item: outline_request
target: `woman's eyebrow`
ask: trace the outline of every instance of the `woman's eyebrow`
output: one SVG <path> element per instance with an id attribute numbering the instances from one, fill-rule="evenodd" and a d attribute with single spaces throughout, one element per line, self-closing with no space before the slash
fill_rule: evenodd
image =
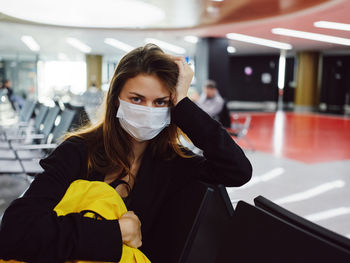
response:
<path id="1" fill-rule="evenodd" d="M 169 98 L 170 98 L 170 96 L 167 96 L 163 97 L 157 98 L 157 100 L 163 100 Z"/>
<path id="2" fill-rule="evenodd" d="M 129 92 L 130 94 L 135 95 L 139 97 L 144 99 L 146 97 L 142 95 L 135 92 Z M 156 98 L 156 100 L 162 100 L 170 98 L 170 96 L 166 96 L 164 97 Z"/>
<path id="3" fill-rule="evenodd" d="M 142 95 L 135 92 L 129 92 L 129 93 L 137 96 L 143 98 L 144 98 L 146 97 Z"/>

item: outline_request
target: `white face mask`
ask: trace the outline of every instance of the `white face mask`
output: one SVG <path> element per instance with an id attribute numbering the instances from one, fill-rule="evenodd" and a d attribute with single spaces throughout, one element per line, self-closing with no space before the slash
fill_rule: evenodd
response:
<path id="1" fill-rule="evenodd" d="M 168 107 L 150 107 L 132 104 L 125 101 L 119 99 L 119 103 L 120 102 L 116 117 L 119 118 L 119 121 L 123 129 L 127 132 L 134 138 L 139 141 L 144 141 L 149 140 L 157 136 L 164 128 L 170 124 L 170 111 Z"/>

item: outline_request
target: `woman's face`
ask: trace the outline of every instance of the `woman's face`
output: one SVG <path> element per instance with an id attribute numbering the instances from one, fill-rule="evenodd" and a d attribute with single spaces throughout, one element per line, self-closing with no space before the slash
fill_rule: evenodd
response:
<path id="1" fill-rule="evenodd" d="M 131 103 L 144 106 L 153 107 L 168 107 L 170 100 L 170 92 L 162 82 L 159 78 L 153 75 L 140 74 L 133 78 L 127 80 L 123 87 L 119 96 L 121 100 Z"/>

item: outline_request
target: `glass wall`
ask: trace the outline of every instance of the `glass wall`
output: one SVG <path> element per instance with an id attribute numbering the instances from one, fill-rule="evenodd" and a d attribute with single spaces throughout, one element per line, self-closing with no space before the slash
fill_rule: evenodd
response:
<path id="1" fill-rule="evenodd" d="M 25 57 L 17 56 L 16 57 L 2 58 L 0 61 L 0 81 L 2 82 L 7 79 L 11 81 L 14 95 L 24 98 L 37 98 L 37 58 L 34 56 Z"/>
<path id="2" fill-rule="evenodd" d="M 75 95 L 79 95 L 83 94 L 86 90 L 86 63 L 83 61 L 38 61 L 38 100 L 43 101 L 48 98 L 52 99 L 56 97 L 62 98 L 71 94 Z"/>

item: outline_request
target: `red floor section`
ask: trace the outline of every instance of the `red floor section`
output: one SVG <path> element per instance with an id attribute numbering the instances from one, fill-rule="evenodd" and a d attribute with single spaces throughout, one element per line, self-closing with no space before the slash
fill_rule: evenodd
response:
<path id="1" fill-rule="evenodd" d="M 251 113 L 251 120 L 250 127 L 246 136 L 253 146 L 255 150 L 271 153 L 280 156 L 308 163 L 324 162 L 350 159 L 350 119 L 346 118 L 312 114 L 280 113 Z M 241 147 L 245 148 L 249 148 L 247 141 L 243 139 L 236 140 Z M 247 114 L 242 112 L 241 117 Z"/>

